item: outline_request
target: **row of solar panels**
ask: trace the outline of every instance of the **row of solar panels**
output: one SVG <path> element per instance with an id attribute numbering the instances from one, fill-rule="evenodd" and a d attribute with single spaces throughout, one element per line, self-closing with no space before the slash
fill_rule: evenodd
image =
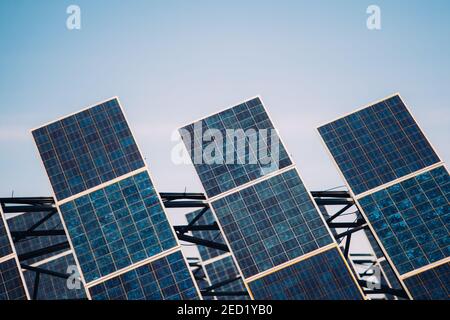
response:
<path id="1" fill-rule="evenodd" d="M 345 260 L 279 136 L 260 99 L 255 98 L 181 128 L 180 132 L 208 198 L 207 202 L 222 231 L 223 239 L 231 250 L 231 257 L 248 292 L 254 299 L 362 299 L 363 295 Z M 200 298 L 198 288 L 183 256 L 178 242 L 117 99 L 115 98 L 34 130 L 33 135 L 52 186 L 63 223 L 89 299 L 109 299 Z M 396 95 L 319 128 L 320 133 L 382 248 L 412 298 L 448 298 L 448 271 L 449 251 L 449 180 L 447 170 L 426 139 L 399 96 Z M 214 163 L 197 162 L 196 152 L 211 148 L 211 144 L 218 150 L 223 147 L 218 140 L 195 140 L 198 127 L 220 131 L 225 138 L 230 130 L 249 130 L 251 137 L 264 130 L 272 134 L 262 139 L 270 153 L 254 162 Z M 430 273 L 439 277 L 438 289 L 427 288 Z M 260 151 L 247 147 L 244 161 Z M 239 156 L 235 145 L 231 152 Z"/>

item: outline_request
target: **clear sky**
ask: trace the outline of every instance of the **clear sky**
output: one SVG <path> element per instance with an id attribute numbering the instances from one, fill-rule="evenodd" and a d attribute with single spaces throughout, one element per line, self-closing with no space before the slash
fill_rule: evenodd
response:
<path id="1" fill-rule="evenodd" d="M 414 1 L 349 0 L 341 1 L 292 1 L 236 0 L 221 1 L 191 0 L 105 1 L 95 0 L 47 1 L 0 0 L 0 196 L 9 196 L 13 189 L 16 196 L 50 195 L 50 186 L 30 134 L 30 129 L 113 96 L 119 96 L 138 142 L 146 158 L 158 189 L 162 191 L 200 191 L 200 184 L 191 166 L 176 166 L 171 162 L 172 132 L 180 126 L 255 95 L 261 95 L 289 151 L 298 165 L 307 186 L 313 189 L 325 189 L 343 184 L 314 131 L 316 126 L 395 92 L 400 92 L 444 160 L 449 160 L 450 76 L 450 0 Z M 382 30 L 371 31 L 366 28 L 366 9 L 371 3 L 381 7 Z M 81 30 L 66 29 L 66 9 L 71 3 L 81 7 Z"/>

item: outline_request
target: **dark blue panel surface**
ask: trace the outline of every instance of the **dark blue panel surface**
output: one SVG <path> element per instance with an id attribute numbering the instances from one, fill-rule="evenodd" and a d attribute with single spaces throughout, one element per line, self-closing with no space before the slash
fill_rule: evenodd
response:
<path id="1" fill-rule="evenodd" d="M 58 212 L 51 213 L 47 212 L 34 212 L 23 214 L 7 220 L 8 225 L 11 232 L 26 231 L 28 230 L 41 220 L 44 222 L 34 229 L 34 231 L 59 230 L 64 230 Z M 25 239 L 20 239 L 16 238 L 14 245 L 17 253 L 19 256 L 25 253 L 41 249 L 67 241 L 67 235 L 61 236 L 47 236 L 29 237 Z M 68 250 L 67 247 L 49 254 L 45 254 L 35 258 L 31 258 L 23 261 L 29 264 L 32 264 L 64 251 Z"/>
<path id="2" fill-rule="evenodd" d="M 180 251 L 178 251 L 166 257 L 165 257 L 106 281 L 89 289 L 93 300 L 195 300 L 199 299 L 198 294 L 187 266 Z"/>
<path id="3" fill-rule="evenodd" d="M 11 246 L 11 245 L 4 223 L 3 217 L 0 217 L 0 258 L 8 255 L 13 253 Z"/>
<path id="4" fill-rule="evenodd" d="M 209 198 L 218 195 L 292 164 L 286 151 L 281 142 L 278 143 L 279 148 L 271 149 L 272 142 L 271 133 L 279 139 L 260 99 L 256 98 L 204 119 L 201 121 L 202 129 L 196 150 L 194 130 L 194 124 L 188 125 L 180 130 L 181 135 L 205 190 Z M 229 163 L 209 164 L 204 161 L 196 164 L 195 153 L 200 151 L 200 155 L 207 151 L 214 144 L 226 160 L 227 155 L 234 155 L 235 162 Z M 234 148 L 226 143 L 227 139 L 227 130 L 238 130 L 240 129 L 248 133 L 246 141 L 243 137 L 235 140 Z M 213 142 L 202 139 L 203 133 L 209 129 L 221 131 L 223 139 L 222 144 L 219 140 Z M 237 151 L 240 142 L 251 141 L 255 138 L 258 142 L 258 150 L 253 150 L 247 146 L 239 158 Z M 264 136 L 263 140 L 256 137 L 260 134 Z M 267 145 L 267 152 L 263 147 Z M 267 133 L 260 130 L 268 130 Z M 229 137 L 227 141 L 233 141 Z M 254 154 L 256 159 L 252 161 Z M 241 162 L 237 163 L 240 158 Z"/>
<path id="5" fill-rule="evenodd" d="M 24 287 L 17 264 L 16 263 L 15 259 L 11 259 L 4 262 L 0 263 L 0 300 L 25 300 L 27 299 Z"/>
<path id="6" fill-rule="evenodd" d="M 447 263 L 431 269 L 409 278 L 405 279 L 405 283 L 414 299 L 419 300 L 450 300 L 450 263 Z"/>
<path id="7" fill-rule="evenodd" d="M 362 198 L 358 201 L 400 274 L 406 273 L 450 256 L 450 177 L 444 166 L 431 170 L 368 196 Z"/>
<path id="8" fill-rule="evenodd" d="M 351 188 L 356 195 L 364 192 L 439 162 L 439 158 L 436 154 L 413 118 L 398 95 L 390 98 L 340 119 L 319 128 L 319 132 Z"/>
<path id="9" fill-rule="evenodd" d="M 121 109 L 117 99 L 113 99 L 33 131 L 33 135 L 57 199 L 61 200 L 86 190 L 140 168 L 144 167 L 144 163 Z"/>
<path id="10" fill-rule="evenodd" d="M 218 243 L 225 244 L 225 241 L 222 236 L 220 230 L 216 231 L 192 231 L 192 235 L 199 238 L 211 241 Z M 205 261 L 223 254 L 227 252 L 216 249 L 203 246 L 197 246 L 198 250 L 200 254 L 202 260 Z M 210 225 L 216 222 L 213 213 L 208 209 L 194 225 Z M 194 212 L 193 212 L 186 215 L 187 221 L 190 222 L 203 210 L 199 210 Z"/>
<path id="11" fill-rule="evenodd" d="M 81 281 L 78 281 L 79 286 L 75 286 L 75 279 L 80 272 L 74 272 L 76 270 L 76 264 L 73 255 L 68 255 L 39 266 L 40 269 L 59 273 L 75 277 L 72 279 L 65 279 L 43 273 L 40 273 L 36 300 L 63 300 L 86 299 L 86 292 Z M 37 276 L 36 272 L 27 270 L 24 273 L 26 283 L 31 295 L 34 293 L 35 287 L 35 280 Z"/>
<path id="12" fill-rule="evenodd" d="M 296 170 L 294 169 L 275 176 L 213 202 L 212 206 L 223 229 L 225 235 L 243 273 L 246 278 L 303 255 L 333 242 L 331 237 L 319 213 L 316 209 Z"/>
<path id="13" fill-rule="evenodd" d="M 222 292 L 248 292 L 241 277 L 239 280 L 240 275 L 234 262 L 231 256 L 229 256 L 222 259 L 213 262 L 204 266 L 212 285 L 216 284 L 232 279 L 236 279 L 238 279 L 215 290 L 215 291 Z M 250 300 L 250 296 L 236 295 L 238 296 L 218 296 L 217 299 L 220 300 Z"/>
<path id="14" fill-rule="evenodd" d="M 287 267 L 249 283 L 249 286 L 255 300 L 362 300 L 361 294 L 342 258 L 336 249 L 332 249 Z"/>
<path id="15" fill-rule="evenodd" d="M 175 247 L 177 243 L 160 201 L 147 172 L 143 172 L 86 195 L 64 204 L 60 208 L 64 219 L 86 282 L 92 281 L 171 248 Z"/>

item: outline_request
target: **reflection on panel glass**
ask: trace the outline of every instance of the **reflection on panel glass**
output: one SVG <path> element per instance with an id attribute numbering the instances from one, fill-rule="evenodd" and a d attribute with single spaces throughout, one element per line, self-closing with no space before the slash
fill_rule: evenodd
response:
<path id="1" fill-rule="evenodd" d="M 361 300 L 362 296 L 352 278 L 350 273 L 343 260 L 336 248 L 319 254 L 258 279 L 249 283 L 250 290 L 256 300 Z"/>
<path id="2" fill-rule="evenodd" d="M 40 212 L 26 213 L 7 220 L 8 226 L 12 234 L 14 235 L 14 232 L 26 231 L 33 227 L 42 220 L 43 222 L 33 229 L 35 231 L 60 230 L 64 230 L 59 215 L 56 211 L 54 212 Z M 47 236 L 29 237 L 21 238 L 20 236 L 13 236 L 13 240 L 16 251 L 19 256 L 23 254 L 42 249 L 58 244 L 63 243 L 67 241 L 67 235 L 60 235 L 56 236 Z M 62 248 L 58 251 L 55 251 L 49 254 L 39 255 L 39 257 L 31 257 L 25 260 L 21 260 L 28 264 L 32 264 L 36 262 L 47 258 L 51 256 L 67 250 L 67 248 Z"/>
<path id="3" fill-rule="evenodd" d="M 143 172 L 59 206 L 65 221 L 79 262 L 87 283 L 94 280 L 176 246 L 176 240 L 153 185 L 147 172 Z"/>
<path id="4" fill-rule="evenodd" d="M 25 300 L 27 299 L 25 291 L 15 259 L 11 259 L 4 262 L 0 263 L 0 300 Z"/>
<path id="5" fill-rule="evenodd" d="M 450 300 L 450 263 L 444 264 L 416 275 L 409 278 L 405 279 L 405 283 L 414 299 L 419 300 Z"/>
<path id="6" fill-rule="evenodd" d="M 256 184 L 240 191 L 213 202 L 212 206 L 223 228 L 224 233 L 243 273 L 246 278 L 332 243 L 332 239 L 320 215 L 316 209 L 296 170 L 293 169 Z"/>
<path id="7" fill-rule="evenodd" d="M 195 300 L 199 298 L 187 266 L 179 250 L 170 255 L 120 275 L 95 286 L 89 289 L 93 300 Z"/>
<path id="8" fill-rule="evenodd" d="M 205 268 L 212 285 L 217 284 L 232 279 L 236 279 L 235 281 L 229 283 L 215 290 L 215 291 L 220 292 L 247 292 L 247 290 L 242 279 L 242 278 L 237 279 L 240 275 L 234 262 L 231 256 L 229 256 L 222 259 L 218 260 L 206 265 Z M 235 296 L 218 296 L 217 299 L 220 300 L 249 300 L 251 296 L 245 295 L 237 295 Z"/>
<path id="9" fill-rule="evenodd" d="M 47 271 L 56 272 L 62 275 L 73 276 L 73 278 L 66 279 L 53 275 L 42 273 L 38 276 L 39 278 L 37 293 L 38 294 L 34 295 L 36 282 L 37 273 L 33 271 L 28 270 L 24 272 L 26 283 L 31 295 L 37 300 L 63 300 L 86 299 L 86 293 L 81 281 L 78 280 L 76 264 L 72 254 L 70 254 L 39 266 L 39 268 Z"/>
<path id="10" fill-rule="evenodd" d="M 10 254 L 12 254 L 12 250 L 9 238 L 7 234 L 7 231 L 5 227 L 3 217 L 0 217 L 0 258 L 6 256 Z M 0 214 L 2 214 L 1 211 Z"/>
<path id="11" fill-rule="evenodd" d="M 445 167 L 440 167 L 430 171 L 426 172 L 368 196 L 359 200 L 360 204 L 400 274 L 406 273 L 450 256 L 450 177 Z"/>
<path id="12" fill-rule="evenodd" d="M 222 236 L 220 230 L 214 230 L 212 231 L 192 231 L 192 235 L 199 238 L 207 240 L 217 242 L 215 243 L 225 244 L 225 241 Z M 210 259 L 221 255 L 225 253 L 224 251 L 204 246 L 197 246 L 198 250 L 200 254 L 202 260 L 205 261 Z M 201 218 L 197 220 L 196 225 L 210 225 L 216 222 L 212 212 L 208 209 L 201 217 Z M 202 209 L 197 211 L 193 212 L 186 215 L 188 223 L 192 221 L 196 216 L 202 212 Z"/>
<path id="13" fill-rule="evenodd" d="M 86 190 L 140 168 L 144 167 L 144 163 L 121 109 L 117 99 L 113 99 L 33 131 L 33 135 L 57 199 L 61 200 Z"/>
<path id="14" fill-rule="evenodd" d="M 189 125 L 180 130 L 181 135 L 205 190 L 209 198 L 218 195 L 292 164 L 284 147 L 281 143 L 272 123 L 269 118 L 260 99 L 256 98 L 204 119 L 197 123 L 197 127 L 201 123 L 201 129 L 200 133 L 195 132 L 196 124 Z M 208 163 L 204 156 L 210 154 L 222 159 L 219 163 Z M 212 133 L 214 129 L 220 131 L 222 139 L 215 138 L 211 142 L 207 130 Z M 212 149 L 219 150 L 217 153 L 208 151 Z M 195 155 L 200 154 L 200 161 Z M 244 144 L 246 148 L 238 148 Z M 234 159 L 234 161 L 225 161 L 228 159 Z"/>
<path id="15" fill-rule="evenodd" d="M 436 154 L 413 118 L 398 95 L 386 100 L 349 115 L 319 128 L 320 133 L 332 155 L 354 193 L 359 194 L 439 162 L 439 158 Z"/>

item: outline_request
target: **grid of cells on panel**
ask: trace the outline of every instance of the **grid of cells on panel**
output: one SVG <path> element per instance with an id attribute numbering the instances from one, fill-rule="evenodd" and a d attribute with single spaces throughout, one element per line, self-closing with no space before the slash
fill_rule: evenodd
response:
<path id="1" fill-rule="evenodd" d="M 340 119 L 319 128 L 319 132 L 351 188 L 355 194 L 359 194 L 439 162 L 440 160 L 398 95 L 390 98 Z"/>
<path id="2" fill-rule="evenodd" d="M 0 263 L 0 300 L 25 300 L 27 299 L 25 291 L 18 267 L 16 263 L 15 259 L 11 259 L 4 262 Z"/>
<path id="3" fill-rule="evenodd" d="M 225 281 L 232 279 L 236 279 L 236 280 L 217 289 L 214 291 L 223 292 L 247 292 L 247 290 L 242 279 L 243 278 L 238 279 L 237 278 L 240 276 L 236 266 L 231 256 L 229 256 L 224 258 L 205 265 L 206 271 L 210 280 L 212 285 Z M 250 296 L 240 295 L 234 296 L 217 296 L 217 300 L 250 300 Z"/>
<path id="4" fill-rule="evenodd" d="M 83 273 L 87 283 L 92 281 L 171 248 L 175 247 L 177 243 L 171 226 L 168 221 L 160 201 L 147 172 L 143 172 L 61 205 L 60 209 L 64 219 Z"/>
<path id="5" fill-rule="evenodd" d="M 450 263 L 446 263 L 444 264 L 411 277 L 404 280 L 414 299 L 419 300 L 446 300 L 450 299 Z"/>
<path id="6" fill-rule="evenodd" d="M 12 253 L 13 253 L 11 246 L 11 245 L 4 222 L 3 217 L 0 216 L 0 258 L 8 255 Z M 1 211 L 0 214 L 2 214 Z"/>
<path id="7" fill-rule="evenodd" d="M 180 132 L 186 147 L 190 154 L 195 168 L 208 196 L 213 197 L 292 164 L 282 143 L 259 98 L 256 98 L 187 126 L 181 129 Z M 209 129 L 221 132 L 222 139 L 215 137 L 212 140 L 208 138 L 203 139 L 203 132 L 207 135 Z M 211 162 L 201 155 L 210 155 L 218 161 Z M 201 124 L 201 129 L 195 128 Z M 208 152 L 212 149 L 218 152 Z"/>
<path id="8" fill-rule="evenodd" d="M 226 237 L 241 269 L 246 278 L 252 276 L 329 244 L 333 241 L 323 221 L 315 207 L 296 170 L 294 169 L 275 176 L 213 202 L 212 206 L 220 222 Z"/>
<path id="9" fill-rule="evenodd" d="M 441 260 L 450 256 L 450 177 L 445 167 L 439 167 L 430 171 L 426 172 L 365 197 L 359 200 L 360 204 L 400 274 L 403 274 Z"/>
<path id="10" fill-rule="evenodd" d="M 144 163 L 118 102 L 116 98 L 33 131 L 33 135 L 57 199 L 61 200 L 138 169 L 144 167 Z"/>
<path id="11" fill-rule="evenodd" d="M 180 251 L 177 252 L 125 273 L 94 286 L 89 289 L 93 300 L 195 300 L 199 299 L 197 292 L 187 266 Z"/>
<path id="12" fill-rule="evenodd" d="M 402 288 L 402 286 L 397 276 L 388 261 L 384 260 L 380 262 L 381 267 L 386 278 L 389 282 L 392 287 L 395 288 Z"/>
<path id="13" fill-rule="evenodd" d="M 220 230 L 215 230 L 211 231 L 192 231 L 192 236 L 211 241 L 218 243 L 225 244 L 225 241 L 222 236 Z M 202 260 L 205 261 L 218 256 L 224 254 L 224 251 L 204 246 L 197 246 L 199 253 Z M 212 212 L 208 209 L 207 211 L 203 213 L 200 219 L 198 219 L 195 225 L 210 225 L 216 222 L 215 218 Z M 202 210 L 198 210 L 189 214 L 185 215 L 189 224 L 196 216 L 202 212 Z"/>
<path id="14" fill-rule="evenodd" d="M 37 294 L 34 298 L 37 300 L 62 300 L 87 299 L 85 290 L 83 284 L 74 277 L 72 280 L 69 280 L 59 277 L 41 273 L 39 276 L 39 280 Z M 78 272 L 73 255 L 67 255 L 39 266 L 40 269 L 42 269 L 70 276 L 75 276 Z M 34 296 L 37 273 L 36 272 L 27 270 L 24 273 L 25 280 L 31 296 Z M 71 287 L 69 288 L 68 283 Z"/>
<path id="15" fill-rule="evenodd" d="M 7 222 L 9 228 L 13 236 L 14 245 L 17 253 L 20 257 L 23 254 L 58 244 L 63 243 L 67 241 L 67 235 L 48 236 L 44 236 L 21 238 L 14 236 L 14 233 L 20 231 L 27 231 L 37 223 L 49 217 L 36 228 L 32 230 L 36 231 L 57 230 L 64 230 L 58 213 L 56 212 L 39 212 L 27 213 L 8 219 Z M 49 254 L 41 255 L 38 257 L 31 257 L 23 261 L 29 264 L 45 259 L 60 252 L 68 250 L 68 248 L 61 248 L 61 250 L 53 252 Z"/>
<path id="16" fill-rule="evenodd" d="M 332 249 L 299 262 L 263 277 L 249 283 L 250 290 L 255 300 L 361 300 L 362 296 L 352 278 L 350 273 L 343 260 L 336 249 Z"/>
<path id="17" fill-rule="evenodd" d="M 367 229 L 365 229 L 364 232 L 368 240 L 370 245 L 374 252 L 376 257 L 379 258 L 384 257 L 384 255 L 378 243 L 371 230 Z"/>
<path id="18" fill-rule="evenodd" d="M 194 269 L 191 269 L 194 276 L 194 278 L 200 290 L 201 290 L 205 289 L 211 285 L 206 275 L 204 268 L 201 266 L 198 267 Z M 203 300 L 215 300 L 214 297 L 210 296 L 203 296 Z"/>

